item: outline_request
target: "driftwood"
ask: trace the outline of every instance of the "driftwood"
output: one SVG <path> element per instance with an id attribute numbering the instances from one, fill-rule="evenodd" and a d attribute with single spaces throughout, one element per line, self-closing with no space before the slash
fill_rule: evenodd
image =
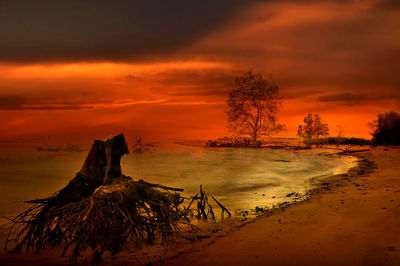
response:
<path id="1" fill-rule="evenodd" d="M 55 246 L 63 247 L 63 256 L 68 256 L 73 260 L 88 254 L 98 260 L 104 252 L 108 251 L 113 254 L 119 251 L 124 243 L 132 240 L 139 248 L 143 242 L 152 243 L 156 238 L 167 239 L 175 232 L 180 231 L 180 225 L 191 225 L 188 217 L 193 214 L 191 208 L 193 202 L 197 200 L 197 218 L 206 220 L 209 218 L 215 221 L 215 216 L 206 194 L 200 185 L 200 194 L 196 194 L 186 208 L 183 203 L 185 198 L 176 193 L 184 189 L 168 187 L 163 185 L 149 183 L 143 180 L 136 181 L 131 178 L 122 174 L 120 160 L 122 156 L 129 153 L 124 135 L 121 134 L 105 141 L 95 140 L 81 169 L 76 175 L 66 186 L 51 197 L 27 201 L 32 206 L 11 220 L 12 225 L 8 234 L 5 247 L 7 251 L 15 253 L 23 249 L 37 253 L 48 247 Z M 229 211 L 213 197 L 221 209 L 230 215 Z"/>
<path id="2" fill-rule="evenodd" d="M 366 149 L 354 150 L 342 149 L 342 152 L 345 153 L 354 153 L 363 152 L 370 151 L 370 149 Z"/>
<path id="3" fill-rule="evenodd" d="M 174 188 L 158 184 L 155 184 L 147 182 L 141 179 L 137 182 L 139 182 L 143 184 L 147 185 L 151 187 L 160 188 L 166 190 L 170 190 L 174 191 L 183 192 L 184 190 L 185 189 L 178 188 Z"/>
<path id="4" fill-rule="evenodd" d="M 225 207 L 217 200 L 212 196 L 212 198 L 222 210 L 221 216 L 222 215 L 223 217 L 225 211 L 227 213 L 230 218 L 231 216 L 231 214 L 227 208 Z"/>
<path id="5" fill-rule="evenodd" d="M 186 209 L 189 210 L 194 202 L 196 201 L 197 203 L 197 213 L 196 218 L 206 220 L 210 219 L 214 221 L 216 221 L 216 219 L 215 214 L 211 205 L 208 201 L 208 199 L 207 195 L 203 189 L 202 185 L 200 185 L 200 193 L 199 193 L 194 196 Z M 221 212 L 222 219 L 224 216 L 224 212 L 226 212 L 230 218 L 231 214 L 227 208 L 225 207 L 218 201 L 212 196 L 213 199 L 221 209 L 222 213 Z"/>

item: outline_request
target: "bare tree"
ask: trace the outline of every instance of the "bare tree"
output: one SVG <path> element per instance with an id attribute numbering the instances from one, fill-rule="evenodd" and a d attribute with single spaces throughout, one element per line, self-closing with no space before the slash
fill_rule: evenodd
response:
<path id="1" fill-rule="evenodd" d="M 297 135 L 303 138 L 305 143 L 310 146 L 313 142 L 313 138 L 315 138 L 315 142 L 318 146 L 319 144 L 319 137 L 321 136 L 325 136 L 329 134 L 329 131 L 328 124 L 324 122 L 322 118 L 317 114 L 315 114 L 309 113 L 304 119 L 304 125 L 299 125 L 298 127 L 298 131 Z"/>
<path id="2" fill-rule="evenodd" d="M 250 71 L 235 79 L 235 87 L 230 93 L 227 100 L 228 109 L 227 113 L 228 119 L 228 128 L 232 131 L 239 135 L 250 137 L 253 144 L 258 144 L 262 137 L 269 136 L 274 133 L 278 133 L 284 129 L 284 125 L 278 123 L 276 115 L 279 109 L 281 103 L 281 99 L 279 96 L 279 88 L 277 85 L 271 84 L 263 78 L 261 74 Z"/>
<path id="3" fill-rule="evenodd" d="M 337 146 L 339 146 L 343 137 L 344 137 L 344 130 L 342 125 L 338 125 L 337 128 Z"/>

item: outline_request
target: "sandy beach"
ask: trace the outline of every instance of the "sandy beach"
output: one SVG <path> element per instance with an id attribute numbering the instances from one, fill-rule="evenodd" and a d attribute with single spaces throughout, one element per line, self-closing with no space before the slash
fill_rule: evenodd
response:
<path id="1" fill-rule="evenodd" d="M 258 218 L 241 223 L 230 221 L 210 225 L 204 232 L 189 237 L 185 235 L 176 239 L 171 245 L 155 245 L 134 251 L 126 250 L 111 258 L 106 258 L 100 265 L 142 265 L 150 263 L 158 265 L 400 265 L 400 148 L 396 147 L 377 147 L 365 152 L 351 153 L 360 159 L 359 166 L 353 169 L 347 174 L 335 176 L 322 180 L 320 188 L 311 191 L 309 200 L 277 210 Z M 38 255 L 16 255 L 4 254 L 0 255 L 1 265 L 51 265 L 65 263 L 53 249 Z"/>
<path id="2" fill-rule="evenodd" d="M 209 245 L 194 251 L 183 253 L 175 258 L 160 261 L 160 265 L 400 265 L 400 148 L 388 147 L 377 147 L 369 151 L 356 154 L 372 163 L 365 163 L 347 175 L 330 179 L 329 189 L 316 191 L 309 201 L 288 207 L 284 210 L 268 217 L 262 218 L 222 237 L 210 240 Z"/>

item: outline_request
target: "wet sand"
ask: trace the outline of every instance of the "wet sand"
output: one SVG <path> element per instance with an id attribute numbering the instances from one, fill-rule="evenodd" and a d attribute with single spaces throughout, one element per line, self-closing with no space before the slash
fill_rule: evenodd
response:
<path id="1" fill-rule="evenodd" d="M 245 225 L 229 222 L 212 225 L 204 233 L 178 238 L 174 245 L 164 246 L 155 245 L 138 251 L 124 251 L 112 258 L 107 259 L 100 265 L 143 265 L 150 262 L 157 265 L 400 265 L 400 148 L 388 147 L 378 147 L 366 152 L 353 153 L 361 158 L 360 166 L 346 175 L 337 176 L 321 181 L 321 187 L 312 191 L 310 200 L 278 210 L 268 216 L 249 221 Z M 54 252 L 48 251 L 38 256 L 30 255 L 0 255 L 0 265 L 51 265 L 64 262 Z"/>
<path id="2" fill-rule="evenodd" d="M 400 148 L 388 147 L 379 147 L 367 152 L 354 153 L 374 163 L 373 167 L 367 163 L 356 169 L 348 176 L 341 176 L 330 179 L 329 189 L 315 190 L 310 200 L 287 208 L 273 215 L 258 220 L 228 234 L 224 237 L 210 239 L 208 246 L 189 252 L 181 251 L 180 255 L 159 262 L 160 265 L 400 265 Z"/>

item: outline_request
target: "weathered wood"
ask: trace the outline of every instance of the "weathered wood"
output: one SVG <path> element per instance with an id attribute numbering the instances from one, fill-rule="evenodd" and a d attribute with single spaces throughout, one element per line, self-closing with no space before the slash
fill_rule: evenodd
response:
<path id="1" fill-rule="evenodd" d="M 231 216 L 231 214 L 228 209 L 224 207 L 221 203 L 212 196 L 212 198 L 222 210 L 222 214 L 225 210 L 230 218 Z"/>
<path id="2" fill-rule="evenodd" d="M 197 197 L 198 195 L 197 193 L 192 199 L 187 208 L 185 209 L 189 210 L 193 202 L 199 198 Z"/>
<path id="3" fill-rule="evenodd" d="M 68 203 L 78 201 L 87 196 L 91 195 L 96 189 L 102 185 L 109 184 L 116 178 L 121 176 L 121 171 L 120 160 L 123 155 L 129 153 L 128 148 L 123 133 L 114 137 L 110 137 L 106 141 L 96 140 L 94 141 L 82 167 L 75 177 L 70 181 L 68 185 L 61 190 L 59 192 L 56 196 L 52 198 L 52 205 L 57 206 L 62 206 Z"/>
<path id="4" fill-rule="evenodd" d="M 165 186 L 163 185 L 150 183 L 145 181 L 141 179 L 137 181 L 140 183 L 142 183 L 147 185 L 151 187 L 162 188 L 160 189 L 169 190 L 182 192 L 185 190 L 180 188 L 176 188 Z"/>
<path id="5" fill-rule="evenodd" d="M 123 134 L 120 134 L 116 136 L 106 140 L 106 148 L 105 150 L 107 162 L 107 167 L 104 180 L 104 184 L 110 184 L 115 178 L 119 178 L 122 174 L 120 162 L 122 155 L 129 154 L 129 150 Z"/>
<path id="6" fill-rule="evenodd" d="M 208 207 L 207 217 L 209 213 L 210 214 L 212 219 L 215 221 L 216 221 L 214 212 L 213 211 L 212 207 L 209 203 L 207 198 L 206 200 L 207 204 L 209 208 Z"/>
<path id="7" fill-rule="evenodd" d="M 108 251 L 113 254 L 119 251 L 122 244 L 131 239 L 139 246 L 144 240 L 151 244 L 158 235 L 163 239 L 167 239 L 173 232 L 178 231 L 181 223 L 186 221 L 193 228 L 189 221 L 190 207 L 195 200 L 198 205 L 198 217 L 207 220 L 209 216 L 215 221 L 215 215 L 204 190 L 200 185 L 200 194 L 193 197 L 187 209 L 181 205 L 185 199 L 178 194 L 160 190 L 184 191 L 182 189 L 149 183 L 143 180 L 136 181 L 129 177 L 121 174 L 120 158 L 129 151 L 123 133 L 105 141 L 95 140 L 82 167 L 69 184 L 51 197 L 29 201 L 33 205 L 28 209 L 9 221 L 13 223 L 6 238 L 5 249 L 10 252 L 20 252 L 24 247 L 28 250 L 32 248 L 36 253 L 49 246 L 64 246 L 63 255 L 69 254 L 73 261 L 91 248 L 91 255 L 98 257 L 104 252 Z M 220 207 L 230 215 L 229 211 L 214 199 Z"/>
<path id="8" fill-rule="evenodd" d="M 106 170 L 107 165 L 106 156 L 106 142 L 99 140 L 95 140 L 91 147 L 91 148 L 79 173 L 83 178 L 88 180 L 97 179 L 101 182 L 103 182 Z"/>
<path id="9" fill-rule="evenodd" d="M 32 206 L 12 219 L 12 225 L 6 238 L 5 249 L 10 252 L 20 252 L 23 248 L 32 249 L 36 253 L 49 246 L 63 246 L 63 255 L 68 255 L 73 261 L 85 253 L 99 258 L 106 250 L 113 254 L 119 251 L 121 246 L 130 239 L 139 246 L 144 242 L 151 243 L 158 237 L 166 239 L 179 229 L 181 221 L 189 221 L 189 212 L 182 207 L 183 199 L 179 194 L 161 190 L 183 191 L 183 189 L 148 183 L 142 180 L 136 181 L 129 177 L 122 175 L 120 163 L 121 156 L 128 153 L 128 147 L 122 134 L 105 141 L 95 140 L 81 169 L 65 187 L 50 197 L 31 201 Z M 87 251 L 92 248 L 92 252 Z"/>

